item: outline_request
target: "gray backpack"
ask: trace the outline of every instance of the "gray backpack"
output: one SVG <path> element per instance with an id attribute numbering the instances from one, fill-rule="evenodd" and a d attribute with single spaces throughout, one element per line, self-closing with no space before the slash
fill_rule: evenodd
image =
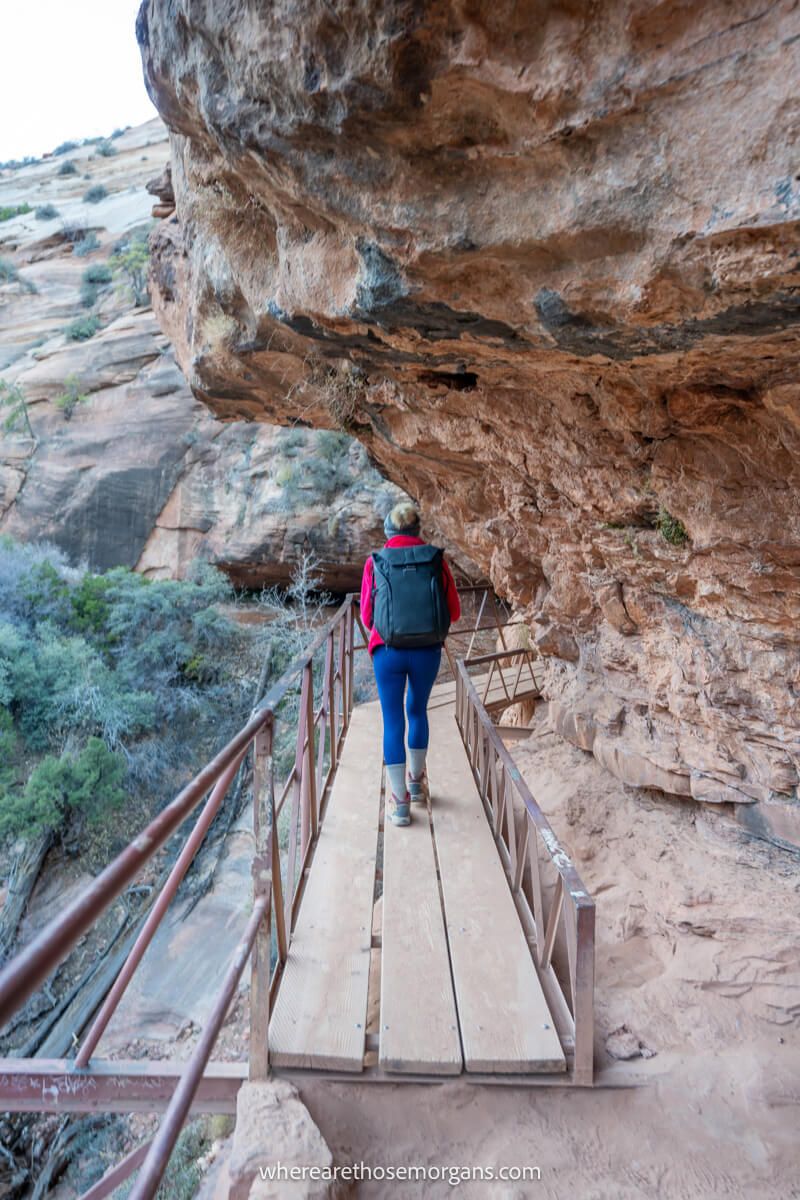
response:
<path id="1" fill-rule="evenodd" d="M 398 648 L 413 648 L 444 644 L 450 625 L 450 616 L 444 588 L 443 550 L 428 544 L 416 546 L 384 548 L 372 554 L 373 570 L 372 597 L 373 624 L 387 646 Z"/>

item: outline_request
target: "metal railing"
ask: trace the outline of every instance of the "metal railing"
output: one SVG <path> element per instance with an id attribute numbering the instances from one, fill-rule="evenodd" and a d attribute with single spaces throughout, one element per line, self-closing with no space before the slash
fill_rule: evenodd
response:
<path id="1" fill-rule="evenodd" d="M 477 689 L 468 669 L 495 663 L 488 676 L 506 676 L 513 663 L 513 683 L 524 679 L 526 667 L 535 683 L 533 652 L 519 648 L 456 663 L 456 718 L 475 781 L 480 793 L 527 937 L 547 1000 L 570 1067 L 571 1083 L 590 1086 L 593 1078 L 594 967 L 595 905 L 515 764 Z M 506 677 L 495 707 L 501 708 L 525 698 L 532 693 L 514 687 Z"/>
<path id="2" fill-rule="evenodd" d="M 247 963 L 251 958 L 249 1078 L 266 1078 L 269 1064 L 268 1031 L 270 1008 L 286 958 L 310 860 L 353 707 L 355 651 L 366 648 L 367 637 L 357 612 L 357 598 L 351 593 L 298 661 L 291 665 L 271 689 L 245 726 L 113 862 L 0 972 L 0 1025 L 6 1022 L 59 965 L 82 937 L 208 795 L 204 806 L 109 993 L 72 1060 L 8 1059 L 0 1061 L 0 1108 L 27 1111 L 104 1109 L 129 1112 L 147 1102 L 150 1108 L 167 1107 L 157 1133 L 148 1147 L 139 1147 L 92 1187 L 83 1200 L 106 1197 L 141 1164 L 130 1200 L 148 1200 L 155 1195 L 183 1125 L 200 1090 L 223 1108 L 242 1080 L 220 1068 L 207 1077 L 208 1062 Z M 149 1062 L 143 1071 L 92 1056 L 251 746 L 253 753 L 254 837 L 252 910 L 190 1060 L 176 1069 L 172 1062 Z M 275 772 L 281 758 L 278 731 L 282 707 L 298 720 L 293 761 L 276 799 Z M 287 846 L 283 853 L 279 844 L 278 821 L 288 803 Z M 273 916 L 275 939 L 273 968 Z"/>
<path id="3" fill-rule="evenodd" d="M 281 980 L 310 865 L 352 712 L 356 653 L 367 649 L 368 636 L 361 622 L 356 595 L 350 594 L 304 653 L 273 686 L 243 728 L 114 861 L 0 972 L 0 1025 L 13 1016 L 203 801 L 207 798 L 114 983 L 72 1059 L 9 1058 L 0 1061 L 0 1107 L 16 1111 L 166 1110 L 155 1137 L 110 1169 L 81 1200 L 101 1200 L 140 1167 L 130 1200 L 148 1200 L 155 1195 L 181 1130 L 191 1111 L 231 1111 L 246 1069 L 249 1079 L 265 1079 L 269 1069 L 269 1018 Z M 592 1082 L 592 1054 L 594 905 L 513 763 L 489 714 L 540 693 L 531 651 L 510 649 L 468 658 L 478 639 L 506 647 L 511 613 L 486 585 L 461 588 L 463 615 L 449 635 L 454 646 L 466 641 L 466 662 L 449 659 L 455 680 L 456 718 L 561 1038 L 572 1060 L 573 1083 Z M 254 842 L 252 908 L 201 1035 L 187 1064 L 172 1061 L 118 1062 L 94 1057 L 101 1039 L 242 764 L 252 749 Z M 251 959 L 249 1055 L 248 1064 L 211 1062 L 211 1055 L 247 964 Z M 282 733 L 297 724 L 291 752 Z M 552 888 L 545 879 L 548 862 L 557 872 Z M 289 756 L 288 770 L 278 790 L 275 780 Z"/>
<path id="4" fill-rule="evenodd" d="M 496 595 L 489 584 L 459 584 L 458 589 L 461 605 L 461 618 L 451 626 L 445 646 L 445 652 L 451 673 L 455 677 L 457 659 L 470 659 L 476 646 L 476 642 L 494 644 L 499 643 L 504 649 L 508 647 L 507 636 L 512 628 L 524 626 L 521 618 L 515 618 L 509 604 Z"/>

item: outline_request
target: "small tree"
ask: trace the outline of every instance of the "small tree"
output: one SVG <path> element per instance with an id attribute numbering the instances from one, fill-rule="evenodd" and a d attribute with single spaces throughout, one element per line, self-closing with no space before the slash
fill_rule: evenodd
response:
<path id="1" fill-rule="evenodd" d="M 112 267 L 121 282 L 121 288 L 133 301 L 136 306 L 146 305 L 149 300 L 147 281 L 149 265 L 149 250 L 147 241 L 142 238 L 135 238 L 117 252 L 112 259 Z"/>
<path id="2" fill-rule="evenodd" d="M 30 423 L 28 407 L 23 388 L 17 383 L 11 384 L 5 381 L 0 381 L 0 408 L 4 409 L 6 413 L 2 426 L 3 432 L 13 432 L 22 426 L 34 441 L 38 441 Z"/>
<path id="3" fill-rule="evenodd" d="M 78 405 L 88 401 L 88 394 L 82 393 L 80 381 L 76 375 L 69 375 L 64 382 L 64 392 L 55 398 L 54 403 L 63 413 L 65 420 L 69 420 Z"/>

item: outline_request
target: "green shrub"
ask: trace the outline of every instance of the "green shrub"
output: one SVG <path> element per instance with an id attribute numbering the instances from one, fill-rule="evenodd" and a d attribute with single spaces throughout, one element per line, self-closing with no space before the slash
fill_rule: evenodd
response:
<path id="1" fill-rule="evenodd" d="M 35 211 L 35 218 L 38 220 L 53 220 L 59 216 L 59 210 L 53 205 L 49 203 L 44 205 L 37 207 Z"/>
<path id="2" fill-rule="evenodd" d="M 22 428 L 31 437 L 36 439 L 30 422 L 26 398 L 22 386 L 18 383 L 9 383 L 0 379 L 0 410 L 5 410 L 1 427 L 4 432 L 14 432 Z"/>
<path id="3" fill-rule="evenodd" d="M 95 184 L 85 192 L 83 198 L 84 202 L 94 204 L 98 203 L 107 197 L 109 193 L 106 187 L 102 184 Z"/>
<path id="4" fill-rule="evenodd" d="M 97 147 L 97 153 L 103 157 L 110 157 L 117 154 L 117 149 L 110 143 L 112 142 L 105 140 L 107 141 L 100 142 Z"/>
<path id="5" fill-rule="evenodd" d="M 0 699 L 0 801 L 4 801 L 9 789 L 16 783 L 16 775 L 15 762 L 18 750 L 18 741 L 15 731 L 11 714 Z M 2 679 L 0 679 L 0 697 L 2 696 Z"/>
<path id="6" fill-rule="evenodd" d="M 67 850 L 79 845 L 93 863 L 121 847 L 118 839 L 127 840 L 130 820 L 114 809 L 124 787 L 138 798 L 124 807 L 136 824 L 152 815 L 173 793 L 177 781 L 186 778 L 224 743 L 250 711 L 252 687 L 261 665 L 260 632 L 233 624 L 217 607 L 234 596 L 228 580 L 210 568 L 197 568 L 188 581 L 149 580 L 123 567 L 98 575 L 71 568 L 59 550 L 0 536 L 0 815 L 0 840 L 40 828 L 56 828 Z"/>
<path id="7" fill-rule="evenodd" d="M 689 537 L 687 530 L 681 521 L 669 513 L 665 508 L 661 507 L 655 522 L 655 526 L 667 542 L 673 546 L 682 547 L 688 543 Z"/>
<path id="8" fill-rule="evenodd" d="M 77 406 L 88 401 L 88 394 L 81 393 L 80 382 L 76 375 L 69 375 L 64 383 L 64 392 L 55 399 L 54 404 L 63 412 L 65 420 L 69 420 Z"/>
<path id="9" fill-rule="evenodd" d="M 72 176 L 78 174 L 78 169 L 73 160 L 66 160 L 60 164 L 57 174 L 60 176 Z"/>
<path id="10" fill-rule="evenodd" d="M 24 203 L 22 205 L 10 206 L 0 206 L 0 222 L 9 220 L 19 215 L 24 215 L 32 211 L 30 204 Z"/>
<path id="11" fill-rule="evenodd" d="M 282 429 L 279 434 L 279 443 L 281 449 L 287 457 L 294 457 L 299 450 L 304 447 L 308 439 L 308 434 L 303 429 L 291 427 Z"/>
<path id="12" fill-rule="evenodd" d="M 99 641 L 105 649 L 110 649 L 114 641 L 107 635 L 107 628 L 111 607 L 108 596 L 110 590 L 114 585 L 114 572 L 101 575 L 95 575 L 87 572 L 70 592 L 69 597 L 72 612 L 71 627 L 78 633 L 90 635 L 93 641 Z"/>
<path id="13" fill-rule="evenodd" d="M 146 237 L 137 236 L 123 243 L 116 249 L 111 261 L 112 269 L 121 281 L 121 286 L 136 306 L 146 304 L 149 298 L 147 284 L 149 264 L 149 247 Z"/>
<path id="14" fill-rule="evenodd" d="M 130 126 L 116 128 L 112 133 L 110 139 L 115 140 L 124 135 L 130 128 Z"/>
<path id="15" fill-rule="evenodd" d="M 77 341 L 84 341 L 89 339 L 97 332 L 101 325 L 99 318 L 94 315 L 90 316 L 79 318 L 72 322 L 65 328 L 65 335 L 68 340 Z"/>
<path id="16" fill-rule="evenodd" d="M 98 237 L 94 232 L 89 232 L 73 244 L 73 253 L 79 257 L 83 257 L 87 256 L 95 250 L 99 248 L 100 244 Z"/>
<path id="17" fill-rule="evenodd" d="M 95 285 L 83 282 L 81 286 L 80 293 L 81 305 L 86 308 L 92 308 L 97 300 L 99 290 Z"/>
<path id="18" fill-rule="evenodd" d="M 84 270 L 82 278 L 85 281 L 94 284 L 107 284 L 111 282 L 113 277 L 110 267 L 105 263 L 93 263 Z"/>
<path id="19" fill-rule="evenodd" d="M 15 266 L 7 259 L 0 258 L 0 284 L 5 283 L 17 283 L 28 293 L 35 294 L 38 290 L 35 284 L 31 281 L 22 277 Z"/>
<path id="20" fill-rule="evenodd" d="M 78 754 L 47 755 L 34 768 L 22 792 L 7 792 L 0 814 L 0 839 L 35 836 L 50 830 L 58 833 L 69 822 L 97 824 L 108 814 L 121 806 L 125 798 L 123 782 L 126 774 L 125 760 L 121 754 L 110 751 L 101 739 L 92 736 Z"/>
<path id="21" fill-rule="evenodd" d="M 66 153 L 79 148 L 80 143 L 73 141 L 65 141 L 55 148 L 53 154 L 56 156 Z"/>
<path id="22" fill-rule="evenodd" d="M 316 444 L 317 454 L 328 463 L 338 463 L 348 456 L 352 440 L 348 435 L 342 432 L 329 430 L 322 430 L 317 433 Z"/>

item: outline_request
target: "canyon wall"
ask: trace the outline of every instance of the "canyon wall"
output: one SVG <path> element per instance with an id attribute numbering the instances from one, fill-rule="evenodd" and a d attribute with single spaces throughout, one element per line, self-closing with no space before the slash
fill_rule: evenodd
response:
<path id="1" fill-rule="evenodd" d="M 190 391 L 145 296 L 135 297 L 114 265 L 119 252 L 147 234 L 154 202 L 145 185 L 163 172 L 168 160 L 167 133 L 156 119 L 104 143 L 83 145 L 19 168 L 0 169 L 0 208 L 29 207 L 0 223 L 0 531 L 22 539 L 48 539 L 96 571 L 123 564 L 155 576 L 184 578 L 195 559 L 214 562 L 238 584 L 253 587 L 287 583 L 303 554 L 312 554 L 326 588 L 344 591 L 358 586 L 364 559 L 382 535 L 382 515 L 403 494 L 369 465 L 364 448 L 344 434 L 216 419 Z M 14 408 L 12 387 L 22 392 L 28 418 Z"/>
<path id="2" fill-rule="evenodd" d="M 345 428 L 361 440 L 384 473 L 422 501 L 430 517 L 526 612 L 544 667 L 554 725 L 624 780 L 704 801 L 733 803 L 752 829 L 798 839 L 800 540 L 800 387 L 797 379 L 800 17 L 792 2 L 641 0 L 551 3 L 281 0 L 269 6 L 250 0 L 144 0 L 136 23 L 148 88 L 171 131 L 176 212 L 155 234 L 155 305 L 195 395 L 220 416 Z"/>

